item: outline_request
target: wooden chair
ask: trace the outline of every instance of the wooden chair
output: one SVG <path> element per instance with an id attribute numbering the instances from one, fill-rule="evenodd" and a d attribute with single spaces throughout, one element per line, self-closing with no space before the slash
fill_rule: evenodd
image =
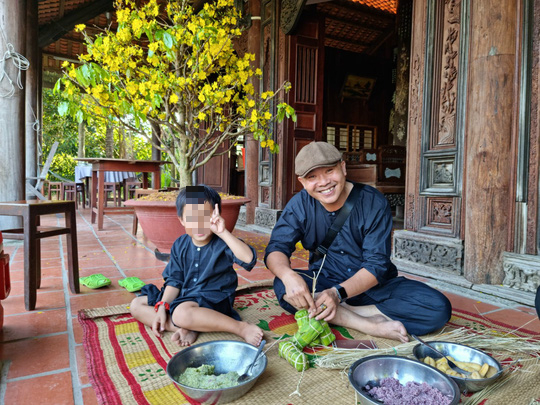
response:
<path id="1" fill-rule="evenodd" d="M 42 187 L 45 182 L 47 182 L 47 177 L 53 159 L 58 147 L 59 142 L 54 142 L 50 149 L 49 154 L 45 163 L 38 177 L 26 177 L 26 186 L 27 192 L 31 193 L 35 195 L 41 200 L 46 200 L 47 198 L 43 195 L 42 191 Z M 48 184 L 49 192 L 49 198 L 50 196 L 50 184 Z M 37 180 L 34 186 L 32 183 L 33 180 Z M 60 188 L 57 190 L 60 191 Z"/>
<path id="2" fill-rule="evenodd" d="M 80 293 L 79 280 L 79 274 L 75 203 L 71 201 L 47 201 L 32 200 L 34 201 L 27 201 L 0 202 L 0 215 L 15 216 L 23 216 L 23 228 L 19 228 L 2 231 L 4 239 L 24 240 L 24 293 L 26 310 L 35 310 L 37 291 L 41 283 L 41 239 L 66 234 L 66 239 L 69 283 L 71 292 L 75 294 Z M 63 212 L 65 220 L 65 226 L 42 227 L 39 218 L 43 215 L 57 214 Z"/>
<path id="3" fill-rule="evenodd" d="M 86 206 L 86 196 L 85 187 L 84 183 L 66 182 L 62 182 L 62 189 L 61 194 L 63 200 L 69 200 L 76 201 L 77 210 L 79 206 L 79 202 L 81 202 L 84 209 Z"/>
<path id="4" fill-rule="evenodd" d="M 56 200 L 59 200 L 64 199 L 62 189 L 62 182 L 53 181 L 45 180 L 44 185 L 47 190 L 47 197 L 48 201 L 53 199 L 52 197 L 53 193 L 56 193 Z"/>
<path id="5" fill-rule="evenodd" d="M 121 188 L 119 183 L 113 182 L 104 182 L 104 190 L 105 192 L 104 205 L 106 208 L 108 201 L 112 201 L 114 206 L 121 206 Z M 108 195 L 111 194 L 111 196 Z"/>
<path id="6" fill-rule="evenodd" d="M 126 200 L 135 198 L 135 193 L 138 188 L 142 188 L 142 182 L 136 177 L 132 177 L 134 178 L 128 178 L 124 180 L 124 187 L 123 200 L 126 201 Z"/>

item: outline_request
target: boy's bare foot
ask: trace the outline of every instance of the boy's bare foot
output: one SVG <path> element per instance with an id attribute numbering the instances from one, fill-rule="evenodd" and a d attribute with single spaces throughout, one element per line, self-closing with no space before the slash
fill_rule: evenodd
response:
<path id="1" fill-rule="evenodd" d="M 240 322 L 241 326 L 238 335 L 242 337 L 246 342 L 256 347 L 259 346 L 263 338 L 263 333 L 262 329 L 255 325 L 245 322 Z"/>
<path id="2" fill-rule="evenodd" d="M 171 341 L 176 344 L 180 346 L 189 346 L 196 341 L 198 336 L 198 332 L 192 331 L 184 328 L 180 328 L 176 331 L 175 331 L 171 337 Z"/>
<path id="3" fill-rule="evenodd" d="M 409 341 L 406 329 L 403 324 L 399 321 L 389 320 L 385 317 L 381 315 L 377 315 L 367 318 L 370 322 L 372 326 L 369 331 L 367 330 L 364 332 L 374 336 L 386 338 L 400 341 L 404 343 Z"/>

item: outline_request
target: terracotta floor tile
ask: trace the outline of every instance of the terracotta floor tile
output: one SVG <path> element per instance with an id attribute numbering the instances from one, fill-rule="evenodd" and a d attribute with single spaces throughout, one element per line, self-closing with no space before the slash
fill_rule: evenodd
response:
<path id="1" fill-rule="evenodd" d="M 516 309 L 529 314 L 539 316 L 536 311 L 536 308 L 532 307 L 521 306 L 517 306 Z"/>
<path id="2" fill-rule="evenodd" d="M 43 404 L 68 405 L 74 404 L 70 372 L 63 372 L 55 374 L 43 376 L 17 381 L 7 383 L 6 391 L 4 400 L 6 404 L 34 404 L 38 403 Z"/>
<path id="3" fill-rule="evenodd" d="M 76 344 L 82 344 L 83 342 L 84 332 L 83 334 L 83 329 L 78 320 L 77 316 L 73 317 L 72 318 L 72 324 L 74 340 Z"/>
<path id="4" fill-rule="evenodd" d="M 86 387 L 82 389 L 82 393 L 84 404 L 85 405 L 98 405 L 98 403 L 96 395 L 94 389 L 91 387 Z"/>
<path id="5" fill-rule="evenodd" d="M 138 268 L 130 269 L 132 268 L 127 269 L 123 269 L 123 271 L 126 275 L 126 277 L 139 277 L 142 281 L 151 280 L 155 285 L 155 280 L 162 280 L 162 274 L 165 267 L 165 266 L 159 268 L 144 268 L 136 269 Z"/>
<path id="6" fill-rule="evenodd" d="M 306 260 L 299 258 L 295 257 L 291 257 L 291 267 L 294 269 L 307 269 L 309 265 L 309 262 Z"/>
<path id="7" fill-rule="evenodd" d="M 0 344 L 0 357 L 4 360 L 12 360 L 9 370 L 7 378 L 9 379 L 62 369 L 69 368 L 69 358 L 68 333 L 59 335 L 42 337 L 31 339 L 26 339 L 13 342 L 8 342 Z"/>
<path id="8" fill-rule="evenodd" d="M 64 309 L 59 310 L 41 311 L 33 311 L 22 314 L 4 317 L 4 325 L 0 335 L 0 342 L 6 342 L 24 338 L 30 338 L 42 335 L 68 331 L 67 330 L 66 314 Z"/>
<path id="9" fill-rule="evenodd" d="M 454 309 L 459 309 L 468 312 L 478 314 L 482 314 L 486 312 L 498 309 L 498 307 L 493 305 L 489 304 L 476 300 L 470 298 L 447 292 L 441 291 L 451 302 Z"/>
<path id="10" fill-rule="evenodd" d="M 53 309 L 65 307 L 64 291 L 44 292 L 39 291 L 38 289 L 36 303 L 36 311 L 47 309 Z M 24 305 L 24 295 L 10 296 L 2 302 L 6 315 L 25 313 L 27 312 Z"/>
<path id="11" fill-rule="evenodd" d="M 78 371 L 79 381 L 81 385 L 86 385 L 91 383 L 88 377 L 86 362 L 86 358 L 84 349 L 85 348 L 81 345 L 75 347 L 76 356 L 77 360 L 77 367 Z"/>
<path id="12" fill-rule="evenodd" d="M 71 298 L 71 315 L 76 316 L 79 310 L 83 309 L 96 308 L 130 303 L 133 298 L 133 294 L 128 292 L 124 289 L 120 291 L 109 291 L 105 292 L 89 293 L 74 295 Z"/>
<path id="13" fill-rule="evenodd" d="M 486 314 L 484 314 L 484 317 L 490 320 L 503 323 L 511 326 L 516 329 L 521 329 L 535 333 L 540 334 L 540 321 L 537 316 L 529 314 L 519 311 L 508 309 L 502 309 L 502 310 Z"/>
<path id="14" fill-rule="evenodd" d="M 167 264 L 154 258 L 148 257 L 136 259 L 132 259 L 128 257 L 120 258 L 122 257 L 114 257 L 114 259 L 120 268 L 125 269 L 147 268 L 150 267 L 160 267 L 164 268 Z"/>

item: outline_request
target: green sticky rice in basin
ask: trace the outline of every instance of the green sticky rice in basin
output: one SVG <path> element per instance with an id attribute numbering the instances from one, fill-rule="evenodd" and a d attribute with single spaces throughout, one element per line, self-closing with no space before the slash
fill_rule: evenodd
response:
<path id="1" fill-rule="evenodd" d="M 234 371 L 229 372 L 225 374 L 215 375 L 214 373 L 215 365 L 203 365 L 197 368 L 189 367 L 175 379 L 180 383 L 190 387 L 202 389 L 218 389 L 232 387 L 238 385 L 238 380 L 239 374 Z"/>

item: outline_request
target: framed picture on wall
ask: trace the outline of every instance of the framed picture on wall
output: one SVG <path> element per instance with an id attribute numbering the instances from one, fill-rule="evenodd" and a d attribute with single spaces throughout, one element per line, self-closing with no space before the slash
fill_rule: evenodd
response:
<path id="1" fill-rule="evenodd" d="M 344 84 L 341 93 L 341 98 L 353 98 L 367 100 L 370 98 L 373 88 L 375 84 L 376 80 L 375 78 L 365 77 L 350 74 L 346 76 Z"/>

